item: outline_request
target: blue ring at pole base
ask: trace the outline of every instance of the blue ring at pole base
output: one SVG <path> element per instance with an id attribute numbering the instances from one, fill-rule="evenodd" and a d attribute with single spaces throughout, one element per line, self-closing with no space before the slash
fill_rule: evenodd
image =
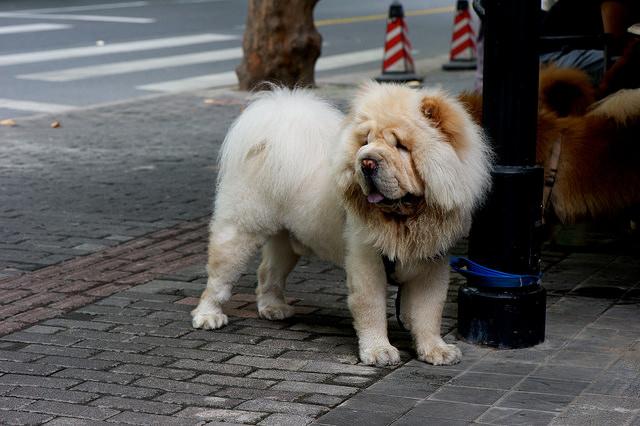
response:
<path id="1" fill-rule="evenodd" d="M 477 67 L 477 63 L 475 59 L 471 60 L 459 60 L 451 61 L 447 63 L 442 65 L 442 69 L 445 70 L 457 71 L 458 70 L 475 70 Z"/>
<path id="2" fill-rule="evenodd" d="M 386 72 L 375 78 L 376 81 L 382 83 L 387 82 L 406 83 L 411 82 L 415 82 L 422 83 L 424 78 L 414 73 L 396 72 Z"/>

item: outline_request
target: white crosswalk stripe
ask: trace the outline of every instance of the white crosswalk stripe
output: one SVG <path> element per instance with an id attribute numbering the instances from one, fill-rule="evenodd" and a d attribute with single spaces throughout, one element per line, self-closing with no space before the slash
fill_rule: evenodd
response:
<path id="1" fill-rule="evenodd" d="M 142 85 L 137 87 L 137 89 L 150 91 L 167 92 L 176 92 L 226 86 L 232 85 L 237 83 L 237 77 L 234 71 L 230 71 L 194 77 Z M 382 60 L 383 48 L 373 49 L 358 52 L 352 52 L 328 56 L 319 58 L 316 64 L 315 71 L 326 71 L 351 66 L 374 62 Z"/>
<path id="2" fill-rule="evenodd" d="M 92 10 L 107 10 L 123 8 L 130 8 L 141 7 L 149 5 L 149 1 L 134 1 L 132 2 L 109 3 L 77 6 L 65 6 L 49 8 L 31 9 L 23 9 L 14 11 L 14 13 L 45 13 L 68 12 L 74 12 Z"/>
<path id="3" fill-rule="evenodd" d="M 91 66 L 71 68 L 62 70 L 47 72 L 27 74 L 17 76 L 18 78 L 23 79 L 57 82 L 70 81 L 103 76 L 123 74 L 135 72 L 206 63 L 242 58 L 242 48 L 230 48 L 228 49 L 216 50 L 208 52 L 203 52 L 132 61 L 117 62 Z"/>
<path id="4" fill-rule="evenodd" d="M 39 102 L 19 100 L 0 98 L 0 108 L 23 111 L 27 111 L 49 113 L 58 113 L 70 110 L 75 108 L 74 106 L 59 104 Z"/>
<path id="5" fill-rule="evenodd" d="M 71 25 L 61 24 L 39 23 L 34 24 L 19 25 L 1 26 L 0 29 L 0 35 L 7 34 L 28 33 L 46 31 L 67 29 L 72 27 Z"/>
<path id="6" fill-rule="evenodd" d="M 215 42 L 233 40 L 238 38 L 235 36 L 222 34 L 207 33 L 194 35 L 152 39 L 140 41 L 114 43 L 101 46 L 91 46 L 72 48 L 50 50 L 16 54 L 0 55 L 0 66 L 4 66 L 57 60 L 95 56 L 110 54 L 140 51 L 183 46 Z"/>
<path id="7" fill-rule="evenodd" d="M 12 12 L 6 13 L 0 13 L 0 18 L 34 19 L 61 20 L 71 20 L 97 22 L 125 23 L 142 24 L 147 24 L 156 22 L 156 20 L 152 18 L 125 17 L 119 16 L 95 15 L 58 14 L 30 13 L 18 13 Z"/>

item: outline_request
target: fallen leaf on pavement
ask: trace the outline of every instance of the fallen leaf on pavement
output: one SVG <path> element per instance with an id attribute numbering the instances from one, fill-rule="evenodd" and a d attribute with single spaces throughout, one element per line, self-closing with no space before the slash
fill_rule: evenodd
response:
<path id="1" fill-rule="evenodd" d="M 51 123 L 51 127 L 53 128 L 57 128 L 61 127 L 61 123 L 58 121 L 54 121 Z"/>
<path id="2" fill-rule="evenodd" d="M 5 120 L 0 120 L 0 124 L 1 126 L 12 127 L 16 126 L 18 124 L 12 119 L 3 119 Z"/>

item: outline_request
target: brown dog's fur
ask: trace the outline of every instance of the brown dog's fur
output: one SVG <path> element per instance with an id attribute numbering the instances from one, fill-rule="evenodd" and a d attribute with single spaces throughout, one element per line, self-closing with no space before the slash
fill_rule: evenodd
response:
<path id="1" fill-rule="evenodd" d="M 640 90 L 622 91 L 594 104 L 594 89 L 589 85 L 585 85 L 587 76 L 579 70 L 561 70 L 557 68 L 545 68 L 540 73 L 540 95 L 536 157 L 537 163 L 544 166 L 547 173 L 554 142 L 560 137 L 562 142 L 557 174 L 550 201 L 553 213 L 563 223 L 573 223 L 582 219 L 590 219 L 617 214 L 626 208 L 640 204 L 640 174 L 638 158 L 640 151 Z M 459 97 L 479 123 L 482 115 L 482 97 L 474 93 L 462 93 Z M 571 94 L 571 96 L 555 96 L 560 93 Z"/>

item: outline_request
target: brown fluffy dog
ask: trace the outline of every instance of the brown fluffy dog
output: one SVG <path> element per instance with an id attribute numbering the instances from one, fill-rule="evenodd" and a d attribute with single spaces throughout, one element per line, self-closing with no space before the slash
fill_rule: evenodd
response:
<path id="1" fill-rule="evenodd" d="M 620 91 L 594 104 L 594 90 L 584 72 L 574 69 L 562 69 L 551 67 L 541 70 L 537 147 L 536 153 L 537 163 L 544 166 L 546 176 L 550 173 L 552 152 L 556 141 L 560 140 L 560 154 L 558 159 L 556 180 L 550 195 L 545 218 L 550 219 L 553 214 L 563 223 L 573 223 L 582 219 L 589 219 L 616 214 L 626 208 L 640 204 L 640 171 L 637 166 L 640 148 L 640 89 Z M 480 94 L 464 93 L 460 97 L 477 121 L 481 121 L 482 101 Z"/>

